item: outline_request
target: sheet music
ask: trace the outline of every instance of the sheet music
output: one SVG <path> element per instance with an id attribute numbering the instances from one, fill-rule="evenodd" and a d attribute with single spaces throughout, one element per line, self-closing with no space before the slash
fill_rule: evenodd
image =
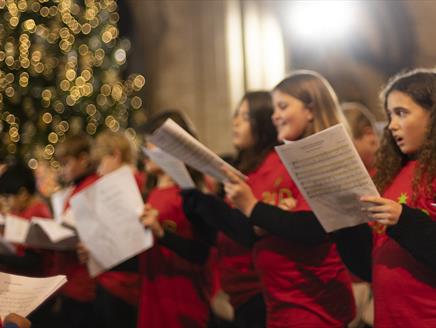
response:
<path id="1" fill-rule="evenodd" d="M 52 243 L 56 243 L 69 238 L 76 236 L 75 232 L 68 228 L 64 227 L 52 219 L 34 217 L 31 222 L 41 227 Z"/>
<path id="2" fill-rule="evenodd" d="M 33 247 L 45 249 L 60 250 L 68 250 L 75 249 L 78 240 L 76 234 L 73 230 L 63 227 L 52 219 L 35 217 L 30 220 L 11 215 L 7 215 L 5 227 L 4 240 L 5 242 L 9 242 L 27 245 Z M 7 252 L 10 247 L 6 244 L 0 246 L 1 249 Z"/>
<path id="3" fill-rule="evenodd" d="M 99 264 L 95 258 L 90 253 L 89 259 L 87 264 L 89 273 L 91 277 L 95 277 L 102 273 L 106 271 L 106 270 L 103 265 Z"/>
<path id="4" fill-rule="evenodd" d="M 225 176 L 222 172 L 221 167 L 225 166 L 243 178 L 247 178 L 242 173 L 231 166 L 189 134 L 173 121 L 169 119 L 150 136 L 146 139 L 163 150 L 167 153 L 177 158 L 192 167 L 205 174 L 209 175 L 222 182 L 226 180 Z"/>
<path id="5" fill-rule="evenodd" d="M 178 184 L 180 188 L 184 189 L 195 188 L 195 185 L 186 167 L 183 162 L 172 156 L 168 154 L 161 149 L 157 147 L 150 149 L 146 149 L 144 146 L 143 150 L 146 155 L 154 162 L 160 167 Z"/>
<path id="6" fill-rule="evenodd" d="M 139 217 L 143 210 L 144 205 L 131 169 L 125 166 L 103 177 L 91 186 L 80 192 L 71 199 L 71 205 L 80 239 L 85 244 L 93 258 L 106 270 L 111 268 L 140 253 L 151 247 L 154 242 L 150 231 L 143 228 L 139 221 Z M 91 269 L 89 264 L 87 269 Z"/>
<path id="7" fill-rule="evenodd" d="M 285 166 L 326 231 L 330 232 L 341 228 L 353 226 L 369 221 L 367 214 L 361 211 L 362 207 L 369 206 L 359 201 L 360 196 L 367 195 L 379 196 L 379 194 L 373 182 L 361 160 L 351 140 L 342 124 L 339 124 L 304 139 L 276 147 L 276 150 Z"/>
<path id="8" fill-rule="evenodd" d="M 10 242 L 24 244 L 30 228 L 30 221 L 16 216 L 7 214 L 6 217 L 5 224 L 4 239 Z"/>
<path id="9" fill-rule="evenodd" d="M 3 318 L 10 313 L 15 313 L 25 317 L 31 313 L 34 310 L 67 281 L 66 277 L 62 275 L 45 278 L 33 278 L 3 273 L 0 273 L 0 317 Z"/>

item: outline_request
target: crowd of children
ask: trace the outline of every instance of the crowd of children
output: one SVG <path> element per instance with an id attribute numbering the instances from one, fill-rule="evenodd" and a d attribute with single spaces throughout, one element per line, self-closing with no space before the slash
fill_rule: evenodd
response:
<path id="1" fill-rule="evenodd" d="M 60 164 L 59 181 L 69 188 L 62 207 L 63 217 L 71 216 L 70 199 L 106 175 L 126 166 L 130 168 L 144 199 L 144 211 L 138 219 L 154 235 L 155 245 L 151 248 L 92 279 L 85 263 L 91 259 L 87 245 L 79 241 L 75 250 L 48 250 L 17 244 L 15 254 L 0 254 L 0 271 L 39 277 L 65 273 L 69 281 L 29 318 L 33 327 L 71 327 L 208 328 L 361 327 L 436 327 L 436 146 L 436 71 L 421 69 L 396 75 L 388 83 L 382 95 L 382 104 L 387 116 L 387 123 L 380 137 L 374 119 L 368 108 L 356 103 L 340 104 L 333 89 L 325 78 L 313 71 L 296 71 L 285 78 L 270 91 L 247 92 L 242 98 L 232 118 L 232 141 L 237 153 L 231 164 L 248 177 L 242 178 L 226 168 L 222 169 L 227 178 L 221 194 L 212 178 L 189 168 L 197 188 L 182 190 L 168 174 L 148 158 L 137 168 L 139 149 L 124 132 L 103 131 L 94 141 L 84 135 L 71 135 L 56 147 L 55 157 Z M 382 196 L 361 195 L 362 209 L 373 222 L 326 233 L 273 148 L 284 141 L 297 141 L 339 123 L 345 124 L 361 158 Z M 0 210 L 2 215 L 11 214 L 29 220 L 33 217 L 53 218 L 49 206 L 38 194 L 33 172 L 28 166 L 18 162 L 0 164 Z M 137 133 L 147 137 L 169 117 L 195 137 L 195 130 L 189 120 L 179 111 L 169 109 L 154 116 Z M 16 327 L 26 326 L 29 322 L 19 317 L 13 317 Z M 147 142 L 142 146 L 151 151 L 156 147 Z"/>

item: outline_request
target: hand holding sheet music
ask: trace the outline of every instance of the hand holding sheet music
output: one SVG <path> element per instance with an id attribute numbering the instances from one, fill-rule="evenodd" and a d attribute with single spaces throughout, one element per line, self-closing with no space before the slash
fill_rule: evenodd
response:
<path id="1" fill-rule="evenodd" d="M 0 273 L 0 317 L 3 318 L 10 313 L 15 313 L 24 317 L 30 314 L 34 310 L 67 281 L 66 277 L 62 275 L 45 278 L 33 278 L 3 273 Z"/>
<path id="2" fill-rule="evenodd" d="M 245 179 L 246 177 L 239 171 L 227 163 L 184 130 L 172 120 L 170 118 L 150 136 L 146 139 L 163 150 L 167 153 L 179 159 L 188 165 L 203 173 L 211 176 L 222 182 L 224 182 L 226 178 L 222 171 L 222 167 L 226 167 Z"/>
<path id="3" fill-rule="evenodd" d="M 279 156 L 322 225 L 327 232 L 364 223 L 369 221 L 367 214 L 361 211 L 361 207 L 368 206 L 359 201 L 360 196 L 368 195 L 380 196 L 343 125 L 339 124 L 308 137 L 298 141 L 276 147 Z"/>
<path id="4" fill-rule="evenodd" d="M 99 179 L 94 184 L 75 195 L 71 200 L 71 206 L 76 222 L 76 226 L 81 240 L 89 250 L 90 256 L 95 263 L 88 263 L 88 268 L 93 276 L 103 269 L 107 270 L 144 251 L 152 246 L 153 240 L 150 231 L 144 230 L 139 221 L 144 205 L 130 166 L 125 166 Z M 96 271 L 96 267 L 101 268 Z"/>

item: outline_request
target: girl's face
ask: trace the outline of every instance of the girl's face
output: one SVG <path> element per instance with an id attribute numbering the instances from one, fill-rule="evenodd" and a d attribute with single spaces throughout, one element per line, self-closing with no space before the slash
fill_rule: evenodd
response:
<path id="1" fill-rule="evenodd" d="M 233 116 L 232 125 L 233 139 L 232 141 L 234 146 L 239 149 L 242 150 L 246 149 L 250 147 L 254 144 L 254 139 L 252 133 L 250 122 L 249 111 L 249 105 L 247 100 L 244 100 Z"/>
<path id="2" fill-rule="evenodd" d="M 419 152 L 423 146 L 427 133 L 427 128 L 430 117 L 430 112 L 414 102 L 412 98 L 406 94 L 399 91 L 393 91 L 388 95 L 387 104 L 387 110 L 390 122 L 388 127 L 397 145 L 403 154 L 408 155 L 413 155 Z"/>
<path id="3" fill-rule="evenodd" d="M 97 170 L 97 173 L 102 176 L 103 176 L 110 173 L 114 171 L 122 166 L 121 158 L 119 154 L 120 153 L 115 152 L 114 154 L 107 154 L 102 156 L 99 163 Z"/>
<path id="4" fill-rule="evenodd" d="M 296 98 L 283 92 L 276 90 L 272 94 L 274 109 L 272 120 L 277 130 L 279 141 L 288 140 L 297 140 L 302 136 L 309 122 L 314 118 L 311 110 L 307 108 L 303 102 Z"/>
<path id="5" fill-rule="evenodd" d="M 82 154 L 77 157 L 68 156 L 59 160 L 61 166 L 61 170 L 60 175 L 63 180 L 68 183 L 87 173 L 87 169 L 89 164 L 90 159 L 88 154 Z"/>

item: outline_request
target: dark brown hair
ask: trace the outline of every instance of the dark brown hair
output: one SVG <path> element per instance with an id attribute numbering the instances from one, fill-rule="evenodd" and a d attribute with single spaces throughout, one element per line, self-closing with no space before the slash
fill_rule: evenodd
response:
<path id="1" fill-rule="evenodd" d="M 387 101 L 390 94 L 394 91 L 398 91 L 410 97 L 417 105 L 430 112 L 430 117 L 427 128 L 427 135 L 424 144 L 417 157 L 418 163 L 413 182 L 414 200 L 419 188 L 424 188 L 424 193 L 430 193 L 431 189 L 431 184 L 436 176 L 436 75 L 436 71 L 432 69 L 418 69 L 402 73 L 391 78 L 381 95 L 381 100 L 384 108 L 387 114 Z M 390 123 L 390 119 L 388 123 L 384 129 L 382 142 L 380 147 L 376 164 L 377 172 L 374 178 L 376 185 L 382 193 L 390 184 L 401 169 L 409 159 L 408 156 L 402 153 L 396 143 L 388 127 Z"/>
<path id="2" fill-rule="evenodd" d="M 249 110 L 248 114 L 249 118 L 252 136 L 254 140 L 253 146 L 248 149 L 240 150 L 237 155 L 234 165 L 245 174 L 256 169 L 265 158 L 270 151 L 278 144 L 276 127 L 273 125 L 271 117 L 273 113 L 273 106 L 270 92 L 264 91 L 257 91 L 255 92 L 247 92 L 242 99 L 239 106 L 245 101 L 247 101 Z"/>
<path id="3" fill-rule="evenodd" d="M 193 125 L 189 118 L 182 112 L 173 109 L 162 111 L 150 117 L 146 123 L 141 127 L 138 130 L 146 135 L 150 135 L 151 134 L 164 123 L 167 119 L 171 119 L 186 131 L 190 134 L 197 139 L 197 136 Z M 188 170 L 197 187 L 201 189 L 204 185 L 204 177 L 202 173 L 188 166 Z M 149 174 L 147 174 L 147 180 L 144 194 L 144 198 L 147 198 L 152 189 L 156 187 L 157 177 Z"/>

